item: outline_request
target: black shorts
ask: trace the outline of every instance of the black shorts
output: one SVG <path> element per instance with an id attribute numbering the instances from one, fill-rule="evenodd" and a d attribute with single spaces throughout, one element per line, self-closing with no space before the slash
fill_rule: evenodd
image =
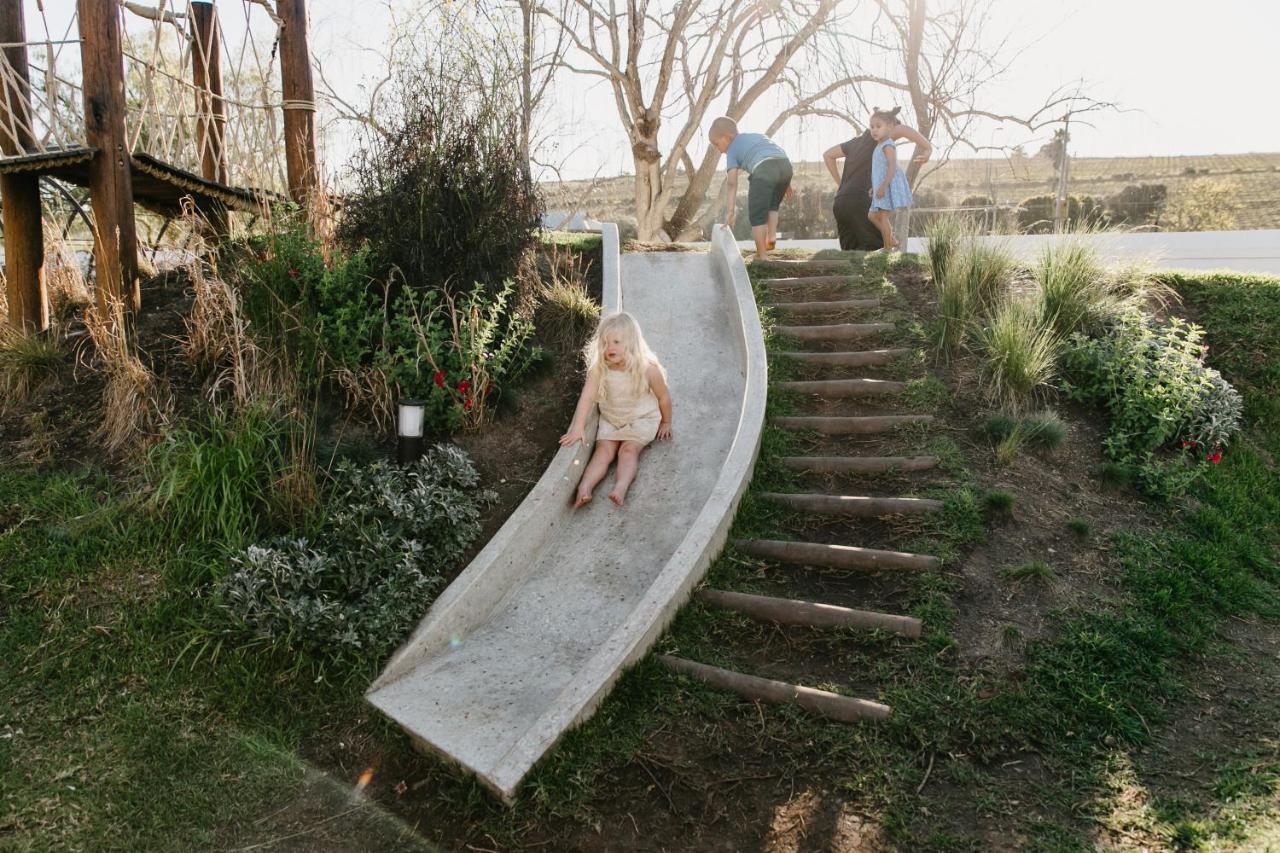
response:
<path id="1" fill-rule="evenodd" d="M 753 226 L 767 225 L 769 212 L 778 210 L 793 177 L 792 165 L 788 159 L 772 158 L 760 162 L 751 173 L 748 182 L 748 209 L 749 223 Z"/>

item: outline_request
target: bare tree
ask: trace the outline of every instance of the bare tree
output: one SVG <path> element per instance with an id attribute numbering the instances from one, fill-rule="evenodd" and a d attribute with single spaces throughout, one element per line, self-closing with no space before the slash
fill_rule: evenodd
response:
<path id="1" fill-rule="evenodd" d="M 1072 92 L 1066 86 L 1047 93 L 1042 101 L 1025 112 L 1000 112 L 983 107 L 988 85 L 1007 73 L 1021 52 L 1013 48 L 1008 34 L 1000 35 L 991 18 L 992 0 L 874 0 L 875 16 L 864 32 L 850 32 L 850 41 L 862 49 L 841 54 L 845 67 L 857 67 L 869 62 L 889 60 L 893 67 L 892 79 L 878 80 L 858 93 L 865 110 L 870 99 L 881 95 L 905 99 L 910 109 L 909 123 L 940 146 L 942 157 L 934 160 L 931 170 L 944 163 L 955 146 L 962 145 L 976 151 L 983 148 L 972 141 L 975 125 L 983 120 L 1016 125 L 1034 131 L 1064 121 L 1064 116 L 1117 108 L 1114 104 L 1087 97 L 1078 84 Z M 913 162 L 908 166 L 908 179 L 914 186 L 924 164 Z"/>
<path id="2" fill-rule="evenodd" d="M 715 173 L 720 153 L 706 145 L 703 136 L 711 108 L 739 120 L 772 88 L 786 85 L 794 94 L 793 102 L 770 125 L 771 132 L 791 117 L 823 112 L 822 100 L 839 88 L 874 78 L 860 74 L 846 75 L 814 92 L 804 89 L 805 81 L 815 76 L 793 73 L 802 60 L 819 61 L 818 35 L 835 31 L 838 0 L 678 0 L 672 9 L 651 8 L 650 0 L 628 0 L 622 10 L 611 0 L 563 0 L 562 6 L 539 5 L 538 10 L 571 38 L 573 49 L 562 64 L 567 71 L 608 81 L 617 112 L 628 138 L 635 171 L 635 207 L 638 237 L 680 236 L 694 220 Z M 675 135 L 664 151 L 659 138 L 668 117 L 678 123 Z M 683 193 L 676 197 L 677 176 L 682 172 L 688 179 Z M 691 150 L 695 145 L 705 152 L 696 164 Z"/>
<path id="3" fill-rule="evenodd" d="M 481 95 L 499 79 L 515 80 L 519 106 L 518 149 L 523 162 L 535 164 L 541 139 L 537 120 L 569 41 L 562 31 L 545 32 L 534 0 L 495 0 L 473 4 L 459 4 L 443 0 L 420 4 L 384 0 L 391 21 L 389 37 L 384 46 L 359 48 L 376 56 L 374 77 L 364 82 L 359 96 L 343 95 L 326 74 L 322 61 L 315 60 L 321 89 L 338 122 L 352 122 L 385 136 L 386 130 L 380 117 L 395 106 L 389 101 L 395 91 L 396 80 L 408 63 L 421 64 L 427 56 L 448 52 L 452 61 L 438 64 L 442 73 L 452 76 L 461 98 Z"/>

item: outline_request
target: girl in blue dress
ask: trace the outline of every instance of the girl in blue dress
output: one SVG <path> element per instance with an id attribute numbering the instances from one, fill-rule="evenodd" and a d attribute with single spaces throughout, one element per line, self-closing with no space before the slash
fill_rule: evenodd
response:
<path id="1" fill-rule="evenodd" d="M 870 132 L 876 143 L 872 161 L 872 197 L 868 217 L 881 232 L 885 251 L 899 249 L 899 244 L 893 234 L 891 219 L 892 211 L 910 206 L 913 201 L 905 173 L 897 166 L 896 148 L 891 134 L 897 122 L 896 117 L 900 107 L 889 111 L 876 110 L 871 117 Z"/>

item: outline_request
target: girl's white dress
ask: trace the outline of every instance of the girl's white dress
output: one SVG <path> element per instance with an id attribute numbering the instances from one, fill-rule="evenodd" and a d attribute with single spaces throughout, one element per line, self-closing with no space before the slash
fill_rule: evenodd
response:
<path id="1" fill-rule="evenodd" d="M 598 402 L 600 417 L 596 440 L 633 441 L 646 445 L 655 439 L 661 418 L 658 400 L 645 381 L 643 393 L 636 394 L 629 371 L 605 369 L 604 386 Z"/>

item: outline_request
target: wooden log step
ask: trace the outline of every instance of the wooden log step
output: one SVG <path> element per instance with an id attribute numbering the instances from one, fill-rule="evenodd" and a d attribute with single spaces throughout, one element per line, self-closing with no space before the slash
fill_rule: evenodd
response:
<path id="1" fill-rule="evenodd" d="M 933 570 L 940 565 L 939 559 L 933 556 L 848 546 L 774 540 L 734 540 L 732 545 L 747 555 L 793 565 L 805 565 L 859 571 L 902 570 Z"/>
<path id="2" fill-rule="evenodd" d="M 814 473 L 876 473 L 907 472 L 927 470 L 936 466 L 940 460 L 934 456 L 902 457 L 782 457 L 781 462 L 790 469 Z"/>
<path id="3" fill-rule="evenodd" d="M 844 323 L 842 324 L 802 326 L 776 326 L 776 332 L 785 337 L 801 340 L 845 340 L 854 339 L 892 332 L 895 328 L 893 323 Z"/>
<path id="4" fill-rule="evenodd" d="M 852 261 L 841 259 L 790 259 L 772 258 L 761 261 L 752 259 L 752 266 L 773 266 L 787 268 L 812 268 L 853 270 Z"/>
<path id="5" fill-rule="evenodd" d="M 825 274 L 827 275 L 797 276 L 762 279 L 761 284 L 772 287 L 801 287 L 840 286 L 852 284 L 858 281 L 858 277 L 852 274 L 838 275 Z"/>
<path id="6" fill-rule="evenodd" d="M 827 435 L 872 434 L 886 432 L 907 424 L 931 424 L 935 418 L 930 415 L 890 415 L 888 416 L 790 416 L 773 418 L 773 423 L 785 429 L 814 431 Z"/>
<path id="7" fill-rule="evenodd" d="M 777 311 L 793 315 L 809 316 L 850 311 L 866 311 L 878 309 L 881 305 L 880 300 L 876 299 L 851 299 L 846 300 L 770 303 L 769 307 Z"/>
<path id="8" fill-rule="evenodd" d="M 891 363 L 910 354 L 911 350 L 906 348 L 891 348 L 864 351 L 815 353 L 807 352 L 782 352 L 781 356 L 803 363 L 824 366 L 877 366 Z"/>
<path id="9" fill-rule="evenodd" d="M 883 630 L 910 638 L 919 638 L 922 631 L 922 621 L 912 617 L 859 610 L 833 605 L 705 588 L 696 595 L 700 600 L 717 609 L 739 613 L 752 618 L 781 624 L 814 627 L 848 627 Z"/>
<path id="10" fill-rule="evenodd" d="M 763 499 L 801 511 L 814 514 L 856 517 L 877 517 L 896 514 L 907 515 L 925 514 L 940 511 L 943 507 L 943 502 L 931 499 L 915 498 L 856 496 L 848 495 L 767 493 L 759 494 Z"/>
<path id="11" fill-rule="evenodd" d="M 893 395 L 903 393 L 906 388 L 906 383 L 895 381 L 859 378 L 857 379 L 801 381 L 781 381 L 773 384 L 776 389 L 816 395 L 828 398 L 878 396 Z"/>
<path id="12" fill-rule="evenodd" d="M 743 674 L 677 657 L 659 654 L 655 656 L 660 663 L 675 672 L 693 677 L 711 686 L 729 691 L 749 700 L 780 704 L 792 703 L 826 717 L 843 722 L 852 722 L 865 719 L 884 720 L 892 713 L 889 706 L 876 702 L 844 696 L 826 691 Z"/>

